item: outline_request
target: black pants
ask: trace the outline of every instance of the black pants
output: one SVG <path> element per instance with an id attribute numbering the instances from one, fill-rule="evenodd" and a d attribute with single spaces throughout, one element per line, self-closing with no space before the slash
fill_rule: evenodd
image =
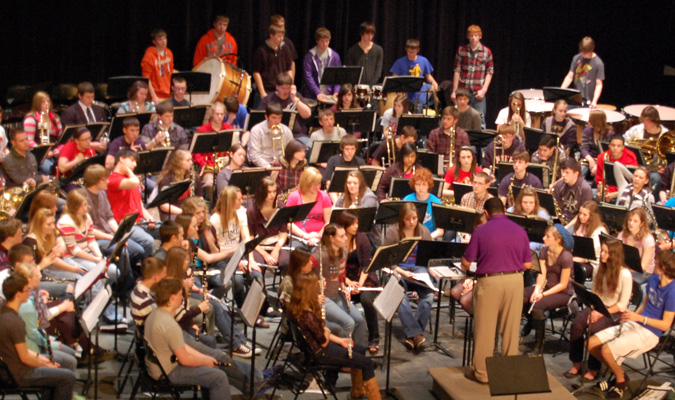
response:
<path id="1" fill-rule="evenodd" d="M 336 343 L 330 342 L 328 346 L 321 350 L 317 355 L 321 363 L 326 365 L 335 366 L 354 368 L 363 370 L 362 371 L 363 380 L 366 381 L 374 377 L 374 364 L 372 360 L 365 356 L 366 348 L 360 345 L 354 344 L 351 360 L 348 356 L 348 349 L 347 349 Z"/>
<path id="2" fill-rule="evenodd" d="M 573 362 L 582 362 L 583 358 L 584 338 L 584 331 L 588 324 L 588 318 L 591 312 L 590 307 L 580 311 L 572 323 L 570 335 L 570 348 L 569 359 Z M 615 325 L 616 323 L 611 319 L 604 316 L 592 324 L 589 334 L 591 336 L 600 331 Z M 598 371 L 603 364 L 589 353 L 588 364 L 589 370 Z M 619 314 L 612 314 L 615 317 Z"/>

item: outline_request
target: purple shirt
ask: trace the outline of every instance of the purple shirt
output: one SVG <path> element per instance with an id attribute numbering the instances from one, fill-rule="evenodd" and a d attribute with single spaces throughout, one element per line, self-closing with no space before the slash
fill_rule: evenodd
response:
<path id="1" fill-rule="evenodd" d="M 510 221 L 504 214 L 497 214 L 490 217 L 486 223 L 476 228 L 473 233 L 469 244 L 463 257 L 470 262 L 477 261 L 477 274 L 522 271 L 525 263 L 531 262 L 531 253 L 528 237 L 524 229 L 514 222 Z"/>

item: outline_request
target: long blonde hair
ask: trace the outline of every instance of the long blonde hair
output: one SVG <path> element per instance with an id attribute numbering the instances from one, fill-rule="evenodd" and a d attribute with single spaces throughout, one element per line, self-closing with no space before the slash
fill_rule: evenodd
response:
<path id="1" fill-rule="evenodd" d="M 178 149 L 173 152 L 164 170 L 163 169 L 158 178 L 158 182 L 161 182 L 163 178 L 169 175 L 172 177 L 174 182 L 178 182 L 190 178 L 190 172 L 183 169 L 181 164 L 186 157 L 191 157 L 191 154 L 186 150 L 182 149 Z"/>
<path id="2" fill-rule="evenodd" d="M 227 186 L 221 191 L 216 208 L 220 218 L 221 227 L 223 231 L 227 231 L 229 221 L 234 219 L 236 226 L 240 224 L 235 205 L 237 194 L 242 192 L 237 186 Z"/>
<path id="3" fill-rule="evenodd" d="M 88 204 L 88 199 L 86 194 L 81 190 L 73 190 L 68 193 L 66 201 L 66 206 L 65 208 L 66 212 L 77 226 L 80 226 L 84 221 L 81 217 L 77 215 L 77 212 L 84 202 Z"/>
<path id="4" fill-rule="evenodd" d="M 40 255 L 44 255 L 50 252 L 54 248 L 56 241 L 56 237 L 55 232 L 48 234 L 45 233 L 42 228 L 48 218 L 55 218 L 54 214 L 50 209 L 42 208 L 36 211 L 29 225 L 29 234 L 33 234 L 35 236 L 37 244 L 37 253 Z"/>
<path id="5" fill-rule="evenodd" d="M 37 115 L 40 114 L 41 107 L 42 103 L 45 99 L 49 99 L 50 101 L 50 107 L 49 111 L 51 112 L 52 108 L 51 100 L 49 94 L 43 91 L 37 91 L 34 96 L 32 102 L 31 112 L 33 112 Z"/>

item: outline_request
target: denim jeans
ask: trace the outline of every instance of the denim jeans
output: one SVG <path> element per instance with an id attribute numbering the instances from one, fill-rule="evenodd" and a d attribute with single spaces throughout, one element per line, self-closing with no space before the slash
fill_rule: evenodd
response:
<path id="1" fill-rule="evenodd" d="M 220 369 L 203 366 L 197 367 L 189 367 L 178 365 L 168 375 L 170 381 L 175 384 L 199 385 L 204 389 L 208 389 L 210 399 L 231 399 L 229 383 L 227 375 Z"/>
<path id="2" fill-rule="evenodd" d="M 429 322 L 434 295 L 433 290 L 426 286 L 421 285 L 402 279 L 401 283 L 407 291 L 413 290 L 418 293 L 419 299 L 416 313 L 413 315 L 411 306 L 407 296 L 405 296 L 398 309 L 398 314 L 404 329 L 406 339 L 424 332 L 424 328 Z M 420 266 L 399 266 L 400 268 L 415 273 L 428 273 L 427 268 Z"/>
<path id="3" fill-rule="evenodd" d="M 367 337 L 367 328 L 363 314 L 352 304 L 348 306 L 346 300 L 341 293 L 333 297 L 326 298 L 325 306 L 326 312 L 326 325 L 338 336 L 345 338 L 352 334 L 352 338 L 354 342 L 364 346 L 368 344 Z"/>
<path id="4" fill-rule="evenodd" d="M 72 370 L 61 368 L 54 368 L 41 367 L 37 368 L 32 368 L 18 381 L 19 385 L 24 387 L 33 386 L 44 386 L 50 388 L 43 391 L 42 398 L 46 399 L 61 400 L 71 400 L 73 393 L 73 387 L 76 381 L 76 377 Z M 51 393 L 51 398 L 48 394 Z"/>
<path id="5" fill-rule="evenodd" d="M 486 129 L 486 122 L 485 118 L 486 112 L 486 100 L 485 96 L 482 100 L 477 100 L 475 94 L 471 93 L 470 99 L 470 103 L 472 107 L 481 113 L 481 125 L 482 129 Z"/>
<path id="6" fill-rule="evenodd" d="M 155 240 L 152 235 L 145 230 L 139 226 L 134 226 L 131 230 L 131 234 L 130 239 L 140 245 L 143 249 L 146 256 L 150 256 L 154 254 Z"/>

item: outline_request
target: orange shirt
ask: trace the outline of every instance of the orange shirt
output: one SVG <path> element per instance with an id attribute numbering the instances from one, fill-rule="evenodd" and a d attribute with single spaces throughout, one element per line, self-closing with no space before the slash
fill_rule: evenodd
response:
<path id="1" fill-rule="evenodd" d="M 166 48 L 161 56 L 155 47 L 151 46 L 146 49 L 144 56 L 141 62 L 142 76 L 149 79 L 157 96 L 162 99 L 167 99 L 171 97 L 171 78 L 174 67 L 174 58 L 170 49 Z"/>

